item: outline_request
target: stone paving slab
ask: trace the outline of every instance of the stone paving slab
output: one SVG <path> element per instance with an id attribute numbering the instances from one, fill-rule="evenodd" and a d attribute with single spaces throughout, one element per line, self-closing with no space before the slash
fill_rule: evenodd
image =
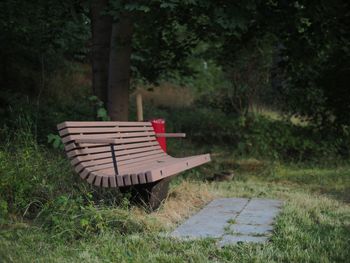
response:
<path id="1" fill-rule="evenodd" d="M 223 198 L 221 199 L 217 199 L 213 201 L 196 214 L 190 218 L 171 233 L 171 236 L 175 237 L 194 238 L 204 238 L 206 237 L 219 238 L 224 235 L 225 230 L 223 226 L 232 218 L 236 217 L 243 209 L 248 203 L 248 199 L 242 198 Z"/>
<path id="2" fill-rule="evenodd" d="M 249 242 L 256 243 L 263 243 L 267 241 L 268 241 L 268 237 L 262 236 L 258 236 L 240 235 L 236 236 L 228 235 L 224 235 L 221 240 L 218 241 L 218 245 L 221 247 L 234 244 L 241 243 L 239 242 L 245 243 Z"/>
<path id="3" fill-rule="evenodd" d="M 171 233 L 170 236 L 185 239 L 206 238 L 208 237 L 218 239 L 218 245 L 223 246 L 240 242 L 252 242 L 259 243 L 266 242 L 272 233 L 274 221 L 280 210 L 283 203 L 278 200 L 254 198 L 250 199 L 246 198 L 221 198 L 213 201 L 196 214 L 190 218 Z"/>
<path id="4" fill-rule="evenodd" d="M 242 235 L 269 235 L 273 230 L 273 226 L 271 225 L 248 225 L 238 224 L 234 224 L 230 226 L 230 231 L 232 231 L 232 233 L 236 233 Z"/>

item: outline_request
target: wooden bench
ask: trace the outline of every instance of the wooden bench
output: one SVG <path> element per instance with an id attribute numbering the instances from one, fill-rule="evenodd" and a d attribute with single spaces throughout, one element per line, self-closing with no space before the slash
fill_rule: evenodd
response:
<path id="1" fill-rule="evenodd" d="M 156 138 L 156 135 L 150 122 L 72 122 L 68 121 L 58 125 L 58 130 L 64 144 L 66 152 L 75 170 L 82 178 L 92 185 L 111 188 L 120 188 L 139 185 L 139 186 L 157 182 L 191 168 L 201 165 L 210 161 L 210 155 L 206 154 L 181 158 L 175 158 L 170 156 L 162 150 Z M 172 136 L 165 134 L 160 134 L 157 136 Z M 179 136 L 183 137 L 184 133 Z"/>

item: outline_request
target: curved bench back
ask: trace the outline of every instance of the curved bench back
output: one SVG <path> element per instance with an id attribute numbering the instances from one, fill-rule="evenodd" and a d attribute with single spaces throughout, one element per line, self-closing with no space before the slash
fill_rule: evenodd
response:
<path id="1" fill-rule="evenodd" d="M 101 143 L 76 143 L 75 140 L 80 139 L 116 139 L 117 143 L 114 147 L 118 167 L 121 166 L 125 169 L 139 162 L 154 158 L 158 158 L 162 156 L 166 156 L 166 154 L 161 148 L 156 139 L 154 130 L 150 122 L 72 122 L 68 121 L 62 123 L 57 126 L 61 137 L 64 144 L 67 155 L 70 159 L 72 164 L 83 179 L 92 171 L 96 171 L 111 168 L 113 167 L 111 148 L 109 144 Z"/>

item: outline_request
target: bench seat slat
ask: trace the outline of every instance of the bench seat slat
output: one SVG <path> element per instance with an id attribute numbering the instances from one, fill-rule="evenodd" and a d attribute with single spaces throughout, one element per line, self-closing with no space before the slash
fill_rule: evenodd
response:
<path id="1" fill-rule="evenodd" d="M 184 158 L 175 158 L 171 157 L 171 159 L 161 164 L 154 161 L 152 162 L 146 163 L 141 166 L 130 169 L 127 170 L 132 179 L 135 173 L 136 174 L 142 175 L 141 180 L 139 180 L 139 184 L 146 183 L 146 178 L 142 177 L 147 173 L 148 178 L 147 182 L 153 182 L 178 173 L 192 168 L 210 161 L 210 156 L 206 154 L 206 155 L 193 156 Z M 110 176 L 114 175 L 114 171 L 111 167 L 107 169 L 101 170 L 102 173 Z M 125 175 L 122 176 L 125 178 Z"/>
<path id="2" fill-rule="evenodd" d="M 122 172 L 124 173 L 128 172 L 131 173 L 139 173 L 143 171 L 145 172 L 164 168 L 168 167 L 169 165 L 173 165 L 181 163 L 185 164 L 184 165 L 184 167 L 190 167 L 191 163 L 195 162 L 199 160 L 205 160 L 205 155 L 200 155 L 198 156 L 193 156 L 182 158 L 177 158 L 171 157 L 167 159 L 159 160 L 161 161 L 160 163 L 157 159 L 149 162 L 144 163 L 139 165 L 137 164 L 133 166 L 132 165 L 127 167 L 125 171 Z M 108 174 L 113 174 L 115 170 L 107 169 L 102 171 L 103 173 Z"/>
<path id="3" fill-rule="evenodd" d="M 119 162 L 118 167 L 120 169 L 124 169 L 128 165 L 132 165 L 136 163 L 139 163 L 148 162 L 152 160 L 163 159 L 170 157 L 162 153 L 157 153 L 159 154 L 155 154 L 138 158 L 123 161 Z M 111 161 L 103 160 L 98 160 L 100 161 L 96 161 L 89 166 L 85 164 L 83 165 L 80 164 L 75 167 L 75 171 L 79 173 L 85 169 L 89 171 L 94 171 L 101 170 L 107 168 L 113 168 L 113 164 Z"/>

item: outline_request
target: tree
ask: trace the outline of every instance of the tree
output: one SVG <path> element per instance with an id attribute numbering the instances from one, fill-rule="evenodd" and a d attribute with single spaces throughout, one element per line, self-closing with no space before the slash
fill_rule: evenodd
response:
<path id="1" fill-rule="evenodd" d="M 91 6 L 91 10 L 93 46 L 92 55 L 93 63 L 93 80 L 94 90 L 97 96 L 108 105 L 108 111 L 112 120 L 126 120 L 128 116 L 128 97 L 130 85 L 130 73 L 132 69 L 134 74 L 154 82 L 161 72 L 180 68 L 182 73 L 191 73 L 183 62 L 185 57 L 191 54 L 194 47 L 201 41 L 208 41 L 217 42 L 225 38 L 233 41 L 237 40 L 247 29 L 256 7 L 255 1 L 247 1 L 235 3 L 231 1 L 189 1 L 172 0 L 132 1 L 100 0 L 94 0 Z"/>
<path id="2" fill-rule="evenodd" d="M 1 60 L 0 75 L 0 84 L 7 89 L 11 89 L 15 92 L 22 92 L 26 94 L 35 95 L 41 91 L 45 83 L 41 77 L 48 75 L 63 65 L 65 60 L 77 60 L 86 55 L 86 43 L 90 36 L 88 20 L 81 5 L 76 1 L 39 0 L 31 1 L 6 0 L 0 2 L 0 56 Z"/>
<path id="3" fill-rule="evenodd" d="M 327 1 L 283 1 L 273 1 L 259 11 L 267 18 L 264 22 L 266 29 L 277 36 L 279 44 L 283 47 L 280 53 L 282 59 L 279 67 L 283 69 L 284 83 L 279 88 L 285 102 L 285 110 L 305 117 L 315 124 L 320 127 L 331 127 L 340 128 L 344 125 L 350 125 L 350 92 L 348 88 L 350 73 L 350 5 L 348 1 L 341 0 Z"/>
<path id="4" fill-rule="evenodd" d="M 92 42 L 91 55 L 92 59 L 93 89 L 94 94 L 102 101 L 106 103 L 108 98 L 107 91 L 108 82 L 109 62 L 110 51 L 111 37 L 112 21 L 112 17 L 106 14 L 105 14 L 108 2 L 108 0 L 95 0 L 91 2 L 90 15 L 91 20 Z"/>
<path id="5" fill-rule="evenodd" d="M 121 14 L 118 20 L 113 22 L 111 37 L 111 46 L 109 60 L 108 90 L 108 111 L 109 115 L 112 120 L 128 120 L 129 94 L 130 82 L 131 60 L 132 43 L 133 23 L 131 13 L 126 12 Z"/>
<path id="6" fill-rule="evenodd" d="M 117 14 L 113 15 L 113 6 L 108 5 L 108 0 L 96 0 L 91 3 L 92 47 L 93 88 L 95 95 L 107 105 L 109 115 L 112 120 L 128 120 L 128 107 L 130 79 L 130 66 L 133 24 L 130 13 L 126 12 L 122 13 L 118 7 Z"/>

